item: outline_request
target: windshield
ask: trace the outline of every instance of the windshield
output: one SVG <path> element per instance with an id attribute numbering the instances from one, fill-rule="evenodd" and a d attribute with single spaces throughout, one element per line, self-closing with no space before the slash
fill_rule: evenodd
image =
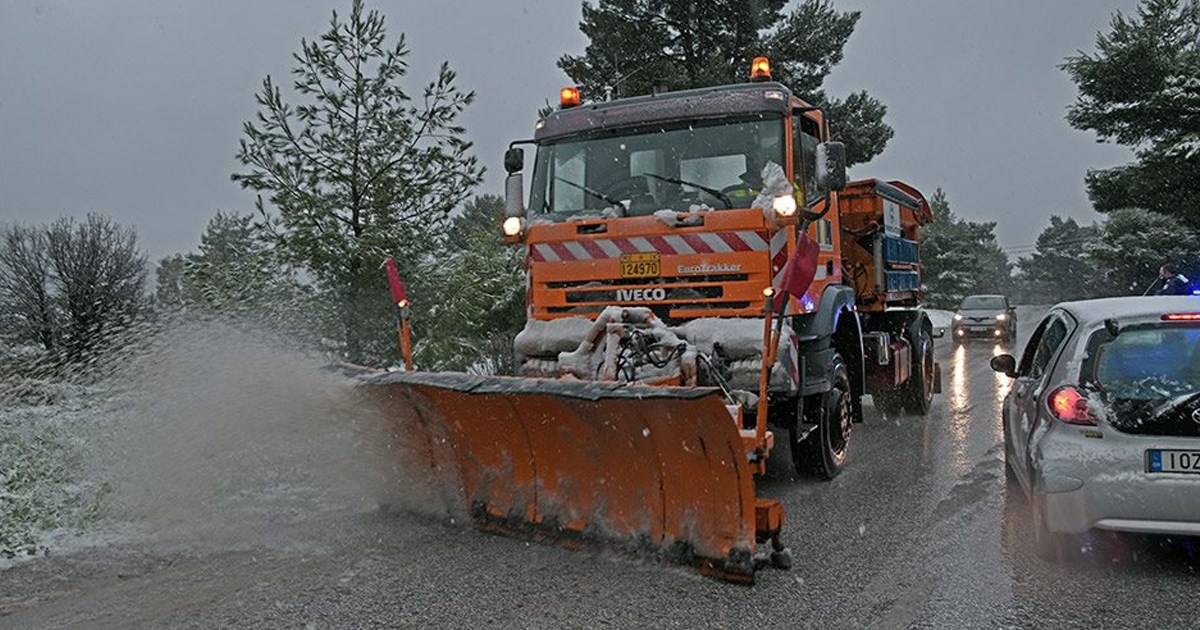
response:
<path id="1" fill-rule="evenodd" d="M 538 150 L 530 202 L 531 212 L 565 215 L 593 214 L 642 215 L 665 209 L 684 211 L 702 208 L 748 208 L 762 187 L 761 170 L 768 161 L 784 165 L 783 117 L 763 115 L 737 121 L 694 122 L 615 131 L 543 145 Z"/>
<path id="2" fill-rule="evenodd" d="M 1193 393 L 1200 392 L 1200 327 L 1156 326 L 1122 331 L 1115 339 L 1099 345 L 1096 352 L 1094 381 L 1113 398 L 1129 400 L 1148 400 L 1169 399 Z M 1096 335 L 1106 334 L 1102 331 Z"/>
<path id="3" fill-rule="evenodd" d="M 1005 310 L 1005 303 L 1003 298 L 999 296 L 969 296 L 961 302 L 960 310 Z"/>

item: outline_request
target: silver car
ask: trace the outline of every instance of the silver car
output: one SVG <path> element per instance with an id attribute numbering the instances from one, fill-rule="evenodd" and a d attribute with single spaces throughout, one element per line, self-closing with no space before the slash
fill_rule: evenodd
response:
<path id="1" fill-rule="evenodd" d="M 982 337 L 1007 343 L 1016 341 L 1017 329 L 1015 309 L 1003 295 L 972 295 L 964 298 L 953 318 L 953 337 L 956 342 L 963 342 L 972 337 Z"/>
<path id="2" fill-rule="evenodd" d="M 1007 353 L 992 358 L 992 368 L 1016 379 L 1002 406 L 1006 470 L 1010 483 L 1018 484 L 1031 501 L 1037 550 L 1048 558 L 1070 549 L 1071 536 L 1093 530 L 1200 536 L 1200 297 L 1173 297 L 1130 297 L 1063 303 L 1052 308 L 1037 326 L 1018 361 Z"/>

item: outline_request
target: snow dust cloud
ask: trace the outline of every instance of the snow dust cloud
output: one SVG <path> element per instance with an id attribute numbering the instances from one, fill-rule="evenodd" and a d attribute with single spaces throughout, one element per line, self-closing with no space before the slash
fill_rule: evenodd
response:
<path id="1" fill-rule="evenodd" d="M 310 533 L 314 523 L 334 523 L 351 516 L 396 509 L 421 509 L 429 504 L 424 482 L 405 465 L 400 433 L 345 375 L 328 369 L 323 359 L 301 353 L 243 326 L 210 321 L 166 327 L 143 341 L 112 370 L 106 413 L 90 428 L 88 466 L 113 489 L 105 508 L 110 521 L 130 524 L 153 538 L 225 544 L 266 542 L 289 532 Z"/>

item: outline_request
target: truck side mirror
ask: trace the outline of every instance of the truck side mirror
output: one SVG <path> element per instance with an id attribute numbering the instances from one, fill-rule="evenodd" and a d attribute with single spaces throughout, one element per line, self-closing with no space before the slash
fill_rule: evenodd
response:
<path id="1" fill-rule="evenodd" d="M 524 164 L 524 152 L 522 148 L 516 147 L 511 147 L 505 152 L 504 159 L 504 166 L 507 173 L 512 174 L 520 172 L 523 168 Z"/>
<path id="2" fill-rule="evenodd" d="M 519 172 L 511 172 L 507 178 L 505 184 L 506 217 L 523 217 L 525 213 L 523 194 L 523 175 Z"/>
<path id="3" fill-rule="evenodd" d="M 824 142 L 817 146 L 816 165 L 816 176 L 819 189 L 826 191 L 839 191 L 844 189 L 847 182 L 845 145 L 840 142 Z"/>

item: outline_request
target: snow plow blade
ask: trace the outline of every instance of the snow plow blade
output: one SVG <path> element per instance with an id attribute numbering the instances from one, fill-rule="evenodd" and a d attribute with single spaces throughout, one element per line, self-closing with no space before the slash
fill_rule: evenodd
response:
<path id="1" fill-rule="evenodd" d="M 744 440 L 717 390 L 705 388 L 659 387 L 531 378 L 486 377 L 452 373 L 385 373 L 363 379 L 369 394 L 408 438 L 420 461 L 438 477 L 453 481 L 477 528 L 517 537 L 553 541 L 571 547 L 596 544 L 674 564 L 693 566 L 704 573 L 732 581 L 754 582 L 756 518 L 761 522 L 769 511 L 782 527 L 782 512 L 775 501 L 756 501 Z"/>

